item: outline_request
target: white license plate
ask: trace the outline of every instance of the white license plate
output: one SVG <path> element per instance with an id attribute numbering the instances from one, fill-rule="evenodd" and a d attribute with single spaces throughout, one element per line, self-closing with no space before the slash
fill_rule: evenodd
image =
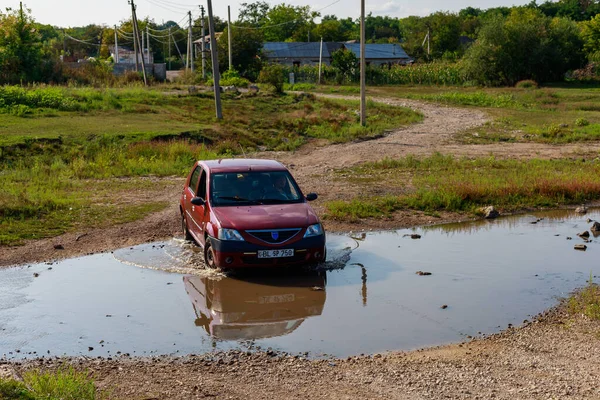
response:
<path id="1" fill-rule="evenodd" d="M 262 250 L 258 251 L 258 258 L 264 259 L 265 258 L 278 258 L 293 257 L 294 255 L 294 249 L 283 249 L 279 250 Z"/>

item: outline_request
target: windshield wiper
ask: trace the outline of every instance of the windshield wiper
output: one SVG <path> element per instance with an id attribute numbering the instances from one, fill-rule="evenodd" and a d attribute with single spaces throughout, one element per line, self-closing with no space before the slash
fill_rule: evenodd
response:
<path id="1" fill-rule="evenodd" d="M 264 199 L 260 199 L 260 202 L 263 203 L 282 203 L 280 204 L 292 203 L 298 200 L 290 199 L 280 199 L 282 198 L 276 199 L 270 198 L 266 198 Z"/>
<path id="2" fill-rule="evenodd" d="M 253 200 L 248 199 L 236 196 L 231 197 L 227 196 L 216 196 L 216 198 L 224 200 L 239 202 L 247 202 L 255 204 L 257 204 L 257 202 Z"/>

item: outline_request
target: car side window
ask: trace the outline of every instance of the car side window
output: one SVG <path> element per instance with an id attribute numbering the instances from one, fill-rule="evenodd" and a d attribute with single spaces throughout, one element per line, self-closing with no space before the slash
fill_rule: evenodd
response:
<path id="1" fill-rule="evenodd" d="M 197 197 L 199 197 L 205 200 L 206 200 L 206 180 L 207 182 L 206 171 L 202 170 L 200 178 L 200 185 L 198 189 Z"/>
<path id="2" fill-rule="evenodd" d="M 197 190 L 201 171 L 201 168 L 198 166 L 194 171 L 190 179 L 189 186 L 190 190 L 195 194 Z"/>

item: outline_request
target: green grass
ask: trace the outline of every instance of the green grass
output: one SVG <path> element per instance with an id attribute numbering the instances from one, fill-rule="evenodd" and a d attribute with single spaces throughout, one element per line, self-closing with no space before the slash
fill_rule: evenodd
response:
<path id="1" fill-rule="evenodd" d="M 395 211 L 405 209 L 421 210 L 430 212 L 444 211 L 476 213 L 479 207 L 493 205 L 504 211 L 510 211 L 535 207 L 555 207 L 565 204 L 577 204 L 600 198 L 600 161 L 587 162 L 568 160 L 498 160 L 493 157 L 472 159 L 458 158 L 437 154 L 431 157 L 421 158 L 409 157 L 366 164 L 343 171 L 344 178 L 352 182 L 356 176 L 362 177 L 363 192 L 369 193 L 369 186 L 387 187 L 391 190 L 400 188 L 402 193 L 398 195 L 357 197 L 348 201 L 334 201 L 326 204 L 327 211 L 326 218 L 351 221 L 363 218 L 375 218 L 388 217 Z"/>
<path id="2" fill-rule="evenodd" d="M 105 89 L 37 87 L 25 89 L 18 87 L 0 87 L 0 98 L 5 109 L 16 106 L 28 107 L 29 111 L 21 116 L 8 111 L 0 114 L 0 245 L 16 245 L 26 240 L 55 236 L 79 227 L 98 227 L 135 220 L 166 207 L 166 202 L 134 197 L 128 202 L 119 202 L 119 198 L 131 198 L 130 192 L 140 185 L 147 185 L 140 189 L 153 193 L 161 183 L 144 182 L 136 178 L 152 176 L 159 177 L 184 176 L 196 160 L 234 156 L 258 150 L 294 150 L 315 137 L 337 143 L 376 137 L 387 130 L 418 121 L 422 118 L 418 113 L 397 107 L 373 105 L 380 113 L 370 115 L 368 128 L 360 127 L 357 113 L 360 105 L 356 101 L 322 100 L 308 94 L 281 95 L 224 95 L 223 102 L 225 120 L 215 120 L 213 99 L 210 94 L 189 94 L 170 88 L 166 91 L 139 88 Z M 111 193 L 107 199 L 102 193 Z"/>
<path id="3" fill-rule="evenodd" d="M 90 379 L 86 373 L 76 371 L 72 368 L 67 368 L 53 373 L 36 371 L 29 371 L 23 374 L 23 382 L 19 382 L 12 380 L 0 380 L 0 399 L 5 400 L 93 400 L 102 397 L 102 393 L 98 396 L 94 382 Z"/>
<path id="4" fill-rule="evenodd" d="M 568 301 L 568 309 L 571 314 L 578 315 L 584 315 L 594 320 L 600 320 L 600 286 L 594 284 L 591 275 L 587 286 L 576 293 Z"/>
<path id="5" fill-rule="evenodd" d="M 472 129 L 457 135 L 458 140 L 466 144 L 483 144 L 497 142 L 532 142 L 558 144 L 583 142 L 600 140 L 600 88 L 561 85 L 536 89 L 528 88 L 467 88 L 424 86 L 394 86 L 369 88 L 369 95 L 376 97 L 380 96 L 417 99 L 464 107 L 474 107 L 484 110 L 493 120 L 483 126 Z M 577 123 L 582 120 L 588 121 L 584 126 Z"/>

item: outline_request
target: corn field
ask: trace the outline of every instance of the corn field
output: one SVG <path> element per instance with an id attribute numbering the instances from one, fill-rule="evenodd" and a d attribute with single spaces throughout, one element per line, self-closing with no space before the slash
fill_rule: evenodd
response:
<path id="1" fill-rule="evenodd" d="M 367 84 L 372 85 L 419 85 L 462 86 L 468 84 L 469 80 L 462 70 L 459 63 L 432 63 L 428 64 L 417 64 L 405 66 L 397 65 L 390 68 L 384 67 L 368 67 L 366 72 Z M 358 68 L 347 74 L 342 74 L 335 68 L 328 66 L 324 66 L 322 72 L 321 82 L 325 84 L 339 84 L 358 83 L 360 79 L 359 70 Z M 289 74 L 293 72 L 297 83 L 318 83 L 318 67 L 314 66 L 305 66 L 298 68 L 293 68 L 289 67 L 285 69 L 286 75 L 286 79 L 289 79 Z"/>

